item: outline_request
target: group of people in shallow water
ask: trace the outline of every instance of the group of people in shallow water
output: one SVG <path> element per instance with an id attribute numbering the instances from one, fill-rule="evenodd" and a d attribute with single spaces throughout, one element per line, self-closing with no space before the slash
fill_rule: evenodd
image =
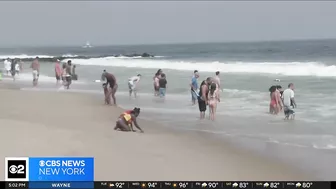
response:
<path id="1" fill-rule="evenodd" d="M 78 78 L 77 74 L 76 73 L 76 65 L 73 65 L 71 60 L 69 60 L 65 63 L 61 64 L 63 65 L 61 67 L 60 60 L 57 59 L 55 66 L 55 72 L 56 82 L 57 86 L 62 80 L 62 83 L 65 89 L 69 89 L 71 84 L 73 80 L 77 80 Z"/>
<path id="2" fill-rule="evenodd" d="M 166 76 L 163 72 L 162 69 L 159 69 L 155 74 L 153 78 L 154 92 L 154 96 L 160 96 L 158 97 L 164 98 L 166 96 L 166 92 L 167 82 Z"/>
<path id="3" fill-rule="evenodd" d="M 78 79 L 77 75 L 75 71 L 76 69 L 76 65 L 72 65 L 72 64 L 71 60 L 69 60 L 61 66 L 60 61 L 61 60 L 56 59 L 55 69 L 56 85 L 58 85 L 62 79 L 63 83 L 63 84 L 66 89 L 70 89 L 69 88 L 72 82 L 72 80 L 76 80 Z M 20 71 L 24 70 L 23 69 L 23 62 L 18 59 L 14 59 L 11 63 L 10 59 L 6 59 L 4 62 L 5 67 L 8 75 L 10 72 L 14 81 L 15 79 L 15 75 L 19 75 Z M 32 70 L 33 81 L 33 85 L 35 88 L 38 84 L 39 77 L 40 73 L 40 68 L 39 57 L 36 57 L 31 64 L 30 67 Z M 6 68 L 10 66 L 10 69 Z"/>
<path id="4" fill-rule="evenodd" d="M 297 107 L 294 96 L 294 84 L 290 82 L 287 89 L 285 90 L 284 91 L 280 85 L 274 85 L 269 88 L 270 96 L 270 98 L 269 113 L 272 114 L 276 115 L 283 110 L 285 115 L 285 119 L 290 119 L 288 118 L 294 119 L 295 117 L 295 113 L 293 109 Z"/>
<path id="5" fill-rule="evenodd" d="M 215 120 L 215 116 L 217 107 L 217 103 L 220 102 L 220 84 L 219 71 L 216 72 L 216 76 L 214 78 L 210 77 L 200 83 L 202 84 L 198 87 L 197 79 L 199 78 L 199 72 L 195 70 L 190 84 L 191 90 L 192 104 L 194 105 L 197 99 L 200 112 L 200 118 L 204 120 L 207 107 L 209 105 L 209 119 Z M 136 128 L 140 130 L 140 132 L 144 132 L 137 123 L 136 119 L 140 113 L 140 108 L 135 107 L 133 110 L 127 110 L 121 114 L 116 122 L 115 130 L 126 131 L 135 131 L 133 128 L 133 123 Z M 115 95 L 117 91 L 118 87 L 116 78 L 113 74 L 104 70 L 101 76 L 101 80 L 106 82 L 102 84 L 104 90 L 104 94 L 105 104 L 111 104 L 111 99 L 113 100 L 113 104 L 116 105 L 116 99 Z M 166 94 L 166 90 L 167 82 L 166 76 L 160 68 L 155 74 L 153 78 L 154 96 L 158 96 L 164 98 Z M 131 97 L 133 93 L 135 98 L 137 97 L 137 86 L 141 78 L 141 74 L 128 78 L 129 97 Z"/>
<path id="6" fill-rule="evenodd" d="M 190 86 L 191 88 L 191 98 L 193 106 L 198 100 L 198 105 L 200 113 L 200 119 L 204 119 L 205 117 L 205 113 L 207 109 L 207 106 L 209 106 L 209 119 L 214 120 L 216 115 L 217 105 L 220 101 L 220 93 L 222 90 L 220 86 L 220 73 L 218 70 L 215 74 L 215 77 L 209 77 L 201 82 L 200 87 L 198 87 L 198 83 L 197 79 L 200 77 L 198 70 L 194 70 L 194 74 L 191 80 Z"/>
<path id="7" fill-rule="evenodd" d="M 11 75 L 13 79 L 14 81 L 17 74 L 18 76 L 20 72 L 23 68 L 23 62 L 19 59 L 14 59 L 6 58 L 8 59 L 4 60 L 4 69 L 9 77 L 9 75 Z M 1 76 L 1 72 L 0 74 Z"/>
<path id="8" fill-rule="evenodd" d="M 215 77 L 208 77 L 201 82 L 200 86 L 198 86 L 198 79 L 200 76 L 198 70 L 195 69 L 190 83 L 192 105 L 195 105 L 197 100 L 200 113 L 200 119 L 204 119 L 207 107 L 209 107 L 209 120 L 215 120 L 217 108 L 217 105 L 220 101 L 220 92 L 222 91 L 220 83 L 220 71 L 215 72 Z M 285 91 L 280 85 L 274 85 L 269 88 L 270 98 L 269 112 L 276 115 L 283 110 L 285 114 L 285 119 L 294 119 L 295 113 L 293 109 L 297 107 L 294 97 L 294 84 L 290 83 Z M 55 66 L 55 75 L 57 84 L 62 80 L 65 88 L 68 90 L 73 80 L 77 80 L 77 76 L 75 72 L 76 66 L 72 64 L 71 60 L 69 60 L 61 66 L 60 64 L 60 60 L 57 60 Z M 133 125 L 142 132 L 144 131 L 139 126 L 136 120 L 140 113 L 140 108 L 135 107 L 133 110 L 128 110 L 120 115 L 116 123 L 115 130 L 128 131 L 135 131 Z M 111 104 L 111 99 L 113 100 L 113 104 L 116 105 L 116 99 L 115 95 L 117 91 L 118 87 L 116 78 L 113 74 L 103 70 L 101 79 L 106 82 L 102 84 L 104 90 L 105 104 Z M 162 98 L 166 96 L 167 79 L 161 68 L 155 74 L 153 78 L 154 96 L 158 96 Z M 137 97 L 137 86 L 141 79 L 141 73 L 128 79 L 129 96 L 132 97 L 132 93 L 136 99 Z M 31 65 L 33 76 L 33 85 L 36 86 L 39 78 L 40 70 L 39 58 L 37 56 Z M 19 72 L 17 67 L 22 68 L 22 62 L 16 61 L 12 63 L 11 73 L 13 77 Z M 9 68 L 9 60 L 5 60 L 4 64 Z M 10 72 L 11 69 L 7 68 L 7 72 Z M 20 62 L 20 67 L 18 66 Z"/>

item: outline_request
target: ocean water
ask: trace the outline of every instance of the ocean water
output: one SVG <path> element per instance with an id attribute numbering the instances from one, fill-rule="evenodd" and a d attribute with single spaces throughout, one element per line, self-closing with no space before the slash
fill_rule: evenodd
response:
<path id="1" fill-rule="evenodd" d="M 142 107 L 141 118 L 159 121 L 166 127 L 193 132 L 207 133 L 230 142 L 238 146 L 287 163 L 304 170 L 311 172 L 322 180 L 336 180 L 336 91 L 335 87 L 336 77 L 336 40 L 316 40 L 314 41 L 292 41 L 274 42 L 240 43 L 194 44 L 119 46 L 86 48 L 76 47 L 61 47 L 0 49 L 0 59 L 17 57 L 24 61 L 24 70 L 13 84 L 21 86 L 22 90 L 48 90 L 58 92 L 70 92 L 91 93 L 102 95 L 101 83 L 92 82 L 99 79 L 103 69 L 115 74 L 117 78 L 119 86 L 117 97 L 118 104 L 125 108 Z M 223 89 L 221 102 L 218 107 L 216 121 L 199 120 L 198 106 L 191 106 L 189 83 L 194 69 L 199 70 L 201 76 L 199 82 L 210 76 L 214 76 L 215 71 L 220 71 Z M 268 88 L 274 84 L 281 84 L 285 89 L 290 82 L 295 83 L 295 93 L 298 106 L 296 110 L 296 121 L 283 121 L 283 115 L 276 116 L 268 114 L 269 98 Z M 61 58 L 64 62 L 70 59 L 78 66 L 76 71 L 80 79 L 74 83 L 69 91 L 61 90 L 55 86 L 54 65 L 51 61 L 54 57 Z M 163 69 L 168 81 L 167 96 L 165 100 L 153 96 L 153 84 L 152 78 L 157 69 Z M 29 68 L 30 60 L 38 55 L 42 61 L 41 66 L 40 85 L 38 89 L 31 89 L 30 84 L 32 77 Z M 139 95 L 137 99 L 128 97 L 127 79 L 139 73 L 143 74 L 139 86 Z M 140 54 L 145 52 L 154 55 L 154 58 L 143 58 L 139 56 L 127 57 L 121 55 Z M 5 76 L 2 82 L 12 82 L 10 78 Z M 274 79 L 281 79 L 275 83 Z"/>

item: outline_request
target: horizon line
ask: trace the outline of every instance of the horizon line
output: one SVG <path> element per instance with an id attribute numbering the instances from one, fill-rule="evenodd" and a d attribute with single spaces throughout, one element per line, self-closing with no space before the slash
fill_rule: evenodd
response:
<path id="1" fill-rule="evenodd" d="M 188 42 L 176 42 L 168 43 L 170 42 L 150 43 L 144 43 L 124 44 L 112 44 L 92 45 L 92 48 L 99 47 L 103 47 L 124 46 L 146 46 L 167 45 L 186 45 L 207 44 L 234 44 L 255 43 L 262 43 L 283 42 L 292 42 L 313 41 L 319 41 L 332 40 L 336 40 L 336 38 L 311 38 L 309 39 L 282 39 L 276 40 L 278 39 L 272 40 L 255 40 L 235 41 L 208 41 Z M 73 47 L 71 48 L 78 47 L 83 47 L 83 45 L 80 45 L 75 44 L 71 45 L 55 45 L 51 46 L 43 45 L 22 45 L 0 46 L 0 49 L 13 48 L 33 48 L 54 47 Z"/>

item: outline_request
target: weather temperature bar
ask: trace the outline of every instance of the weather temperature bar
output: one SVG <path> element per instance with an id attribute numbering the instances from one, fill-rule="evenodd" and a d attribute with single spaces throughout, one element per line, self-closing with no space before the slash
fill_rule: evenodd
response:
<path id="1" fill-rule="evenodd" d="M 307 181 L 299 182 L 295 181 L 281 182 L 245 182 L 225 181 L 227 182 L 219 181 L 204 181 L 192 182 L 184 181 L 186 182 L 180 181 L 177 182 L 171 181 L 158 182 L 154 181 L 142 181 L 120 182 L 111 182 L 103 181 L 101 182 L 95 182 L 95 189 L 117 189 L 121 188 L 138 189 L 153 189 L 157 188 L 172 189 L 187 189 L 191 188 L 196 189 L 212 189 L 216 188 L 221 189 L 274 189 L 319 189 L 330 189 L 336 187 L 336 182 L 313 182 Z"/>
<path id="2" fill-rule="evenodd" d="M 300 182 L 296 181 L 278 182 L 261 181 L 255 182 L 219 181 L 199 181 L 195 182 L 181 181 L 131 181 L 127 182 L 123 181 L 115 182 L 117 181 L 106 181 L 84 182 L 17 182 L 4 182 L 3 180 L 0 184 L 0 188 L 13 189 L 49 189 L 53 188 L 84 189 L 82 188 L 89 189 L 154 189 L 158 188 L 169 189 L 216 189 L 214 188 L 223 189 L 329 189 L 336 188 L 336 182 L 318 182 L 304 181 Z M 61 185 L 62 187 L 57 186 Z"/>

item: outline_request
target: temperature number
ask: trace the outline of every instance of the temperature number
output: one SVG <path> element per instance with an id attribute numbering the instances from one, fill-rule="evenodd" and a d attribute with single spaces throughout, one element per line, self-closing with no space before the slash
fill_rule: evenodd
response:
<path id="1" fill-rule="evenodd" d="M 311 182 L 304 183 L 306 182 L 302 183 L 302 188 L 309 188 L 314 184 Z"/>
<path id="2" fill-rule="evenodd" d="M 214 182 L 212 183 L 208 183 L 208 187 L 211 188 L 216 188 L 218 185 L 219 184 Z"/>
<path id="3" fill-rule="evenodd" d="M 158 183 L 148 183 L 148 188 L 155 188 L 157 184 Z"/>
<path id="4" fill-rule="evenodd" d="M 239 188 L 247 188 L 247 187 L 249 183 L 245 182 L 241 182 L 243 183 L 239 183 Z"/>
<path id="5" fill-rule="evenodd" d="M 188 183 L 179 183 L 179 187 L 182 188 L 186 188 L 188 185 Z"/>
<path id="6" fill-rule="evenodd" d="M 123 188 L 124 184 L 125 183 L 115 183 L 116 188 Z"/>
<path id="7" fill-rule="evenodd" d="M 279 183 L 270 183 L 270 188 L 279 188 L 277 187 L 281 184 Z"/>

